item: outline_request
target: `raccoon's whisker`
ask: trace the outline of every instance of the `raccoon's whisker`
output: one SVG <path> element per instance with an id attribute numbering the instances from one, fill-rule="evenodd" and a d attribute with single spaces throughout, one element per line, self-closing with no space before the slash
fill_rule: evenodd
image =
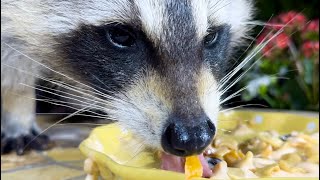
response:
<path id="1" fill-rule="evenodd" d="M 73 97 L 77 97 L 77 98 L 86 100 L 90 101 L 101 102 L 102 104 L 103 100 L 102 102 L 99 98 L 98 100 L 95 96 L 92 97 L 96 100 L 91 99 L 81 96 L 77 95 L 64 91 L 52 88 L 51 88 L 44 86 L 40 85 L 36 85 L 35 87 L 39 87 L 44 89 L 51 90 L 55 92 L 57 92 L 72 96 Z M 87 94 L 80 91 L 75 91 L 85 95 L 89 95 L 91 94 Z M 63 87 L 69 90 L 73 90 L 71 89 L 70 89 L 64 86 L 60 86 Z"/>
<path id="2" fill-rule="evenodd" d="M 108 95 L 106 96 L 113 98 L 111 97 L 116 96 L 115 92 L 119 92 L 115 90 L 113 91 L 108 90 L 101 87 L 97 85 L 92 83 L 87 83 L 91 86 L 93 86 L 103 91 L 105 93 L 101 93 L 93 92 L 89 90 L 86 91 L 88 91 L 95 94 L 99 95 L 103 97 L 106 95 Z M 107 86 L 106 84 L 93 74 L 89 72 L 88 73 L 103 85 L 107 88 L 114 90 L 112 89 L 115 89 L 110 86 Z M 113 96 L 109 96 L 108 94 L 104 94 L 106 93 L 113 94 Z"/>
<path id="3" fill-rule="evenodd" d="M 23 149 L 24 149 L 24 152 L 28 146 L 37 138 L 45 132 L 57 124 L 58 124 L 63 121 L 69 118 L 70 118 L 78 113 L 82 112 L 84 110 L 89 107 L 91 106 L 88 106 L 84 107 L 65 117 L 53 124 L 43 130 L 26 144 Z"/>
<path id="4" fill-rule="evenodd" d="M 268 40 L 268 37 L 271 36 L 272 32 L 269 32 L 263 39 L 260 44 L 257 45 L 249 54 L 236 68 L 232 70 L 228 73 L 225 76 L 225 77 L 220 80 L 221 83 L 226 81 L 235 75 L 235 73 L 239 71 L 248 61 L 249 63 L 250 58 L 248 57 L 250 57 L 256 52 L 260 52 L 263 47 L 260 47 L 264 44 L 262 43 L 268 44 L 264 42 L 266 42 L 270 41 L 274 38 L 270 37 L 272 38 Z M 263 29 L 259 32 L 259 34 L 258 35 L 262 33 Z M 279 31 L 282 30 L 281 28 Z"/>
<path id="5" fill-rule="evenodd" d="M 237 119 L 226 119 L 222 120 L 218 120 L 218 122 L 229 122 L 240 121 Z M 249 120 L 241 120 L 241 122 L 249 122 Z"/>
<path id="6" fill-rule="evenodd" d="M 107 124 L 103 124 L 91 123 L 58 123 L 60 124 L 56 124 L 56 126 L 69 125 L 82 125 L 97 126 L 102 126 Z M 79 115 L 78 113 L 77 115 Z"/>
<path id="7" fill-rule="evenodd" d="M 35 74 L 31 73 L 25 71 L 12 66 L 8 65 L 4 63 L 1 65 L 4 65 L 11 68 L 15 69 L 19 71 L 38 78 L 51 83 L 61 87 L 63 87 L 70 90 L 80 93 L 84 95 L 88 95 L 89 96 L 97 99 L 98 97 L 92 95 L 84 92 L 82 91 L 88 91 L 94 94 L 97 94 L 96 92 L 93 92 L 89 90 L 78 88 L 80 87 L 73 87 L 70 85 L 66 83 L 59 81 L 46 78 L 43 77 Z M 114 100 L 119 100 L 114 97 L 105 95 L 106 94 L 100 94 L 100 93 L 97 95 L 100 95 L 107 98 Z M 99 99 L 104 101 L 106 101 L 102 99 L 100 97 Z M 80 89 L 81 90 L 76 90 L 76 89 Z"/>
<path id="8" fill-rule="evenodd" d="M 281 31 L 280 30 L 275 34 L 268 40 L 260 44 L 251 51 L 247 57 L 233 70 L 228 73 L 227 72 L 226 78 L 224 78 L 219 82 L 223 83 L 219 86 L 219 90 L 220 89 L 225 86 L 226 83 L 241 69 L 255 56 L 273 39 L 279 34 L 283 31 Z M 271 32 L 270 33 L 271 35 Z"/>
<path id="9" fill-rule="evenodd" d="M 90 104 L 89 102 L 81 101 L 81 100 L 66 96 L 52 92 L 44 89 L 31 86 L 30 86 L 26 84 L 20 83 L 21 84 L 30 88 L 44 92 L 48 93 L 61 97 L 68 99 L 69 99 L 83 103 L 83 104 L 68 102 L 69 104 L 73 104 L 82 106 L 86 104 Z M 103 109 L 106 107 L 104 107 L 97 105 L 92 106 L 98 109 Z M 92 101 L 94 102 L 92 103 L 96 103 L 99 101 L 91 100 Z M 61 101 L 59 102 L 64 102 L 62 101 Z M 50 87 L 49 89 L 51 89 Z M 65 91 L 64 93 L 66 93 Z"/>
<path id="10" fill-rule="evenodd" d="M 76 110 L 78 110 L 78 109 L 72 106 L 71 106 L 65 104 L 73 104 L 71 103 L 66 101 L 66 102 L 56 100 L 40 99 L 34 98 L 30 98 L 38 101 L 40 101 L 48 103 L 55 105 L 66 107 Z M 116 121 L 116 120 L 107 115 L 102 114 L 89 110 L 84 110 L 84 112 L 90 112 L 88 113 L 96 114 L 96 116 L 92 115 L 80 114 L 76 114 L 79 115 L 87 117 L 92 117 L 108 120 Z M 61 114 L 72 114 L 70 113 L 58 113 Z M 50 114 L 57 114 L 55 113 L 47 113 Z M 56 102 L 57 101 L 59 102 Z"/>
<path id="11" fill-rule="evenodd" d="M 83 114 L 79 114 L 81 113 L 77 114 L 76 116 L 89 117 L 97 118 L 101 119 L 105 119 L 107 117 L 98 116 Z M 70 113 L 35 113 L 38 115 L 68 115 L 72 113 Z"/>
<path id="12" fill-rule="evenodd" d="M 243 25 L 249 25 L 262 26 L 267 27 L 265 26 L 269 27 L 267 26 L 272 27 L 281 27 L 279 28 L 286 27 L 290 27 L 290 25 L 282 24 L 279 23 L 279 24 L 265 22 L 259 21 L 251 21 L 247 22 L 244 22 Z"/>
<path id="13" fill-rule="evenodd" d="M 231 4 L 231 2 L 229 2 L 225 4 L 218 8 L 219 9 L 214 10 L 214 11 L 213 15 L 212 13 L 211 16 L 216 15 L 214 14 L 218 12 L 218 11 Z M 218 7 L 217 5 L 216 7 Z"/>
<path id="14" fill-rule="evenodd" d="M 239 100 L 241 101 L 234 101 L 227 103 L 222 104 L 224 105 L 228 105 L 237 103 L 241 102 L 245 102 L 243 101 Z"/>
<path id="15" fill-rule="evenodd" d="M 220 104 L 222 104 L 227 101 L 239 95 L 239 93 L 240 93 L 249 87 L 247 86 L 246 86 L 242 88 L 234 93 L 233 93 L 221 101 Z"/>
<path id="16" fill-rule="evenodd" d="M 266 26 L 263 26 L 263 27 L 256 36 L 252 38 L 252 40 L 248 46 L 244 51 L 237 59 L 234 64 L 233 64 L 231 69 L 233 69 L 233 68 L 237 63 L 243 56 L 243 54 L 244 56 L 246 52 L 249 51 L 250 47 L 251 49 L 253 45 L 257 38 L 258 37 L 261 35 L 264 30 L 265 30 Z M 271 16 L 268 21 L 273 17 Z M 227 77 L 226 75 L 225 77 Z"/>
<path id="17" fill-rule="evenodd" d="M 253 62 L 244 72 L 239 75 L 241 76 L 239 76 L 226 87 L 225 88 L 221 93 L 224 94 L 226 91 L 227 90 L 231 88 L 233 86 L 248 72 L 255 64 L 259 62 L 259 60 L 261 60 L 263 56 L 261 56 L 261 57 Z M 272 39 L 282 32 L 283 31 L 278 31 L 271 39 L 270 37 L 270 41 Z M 268 43 L 270 42 L 268 41 L 264 43 L 263 44 L 263 45 L 261 49 L 260 50 Z M 252 56 L 251 56 L 249 60 L 251 60 L 258 52 L 258 51 Z M 269 50 L 273 50 L 276 46 L 274 46 L 274 47 Z M 224 82 L 223 84 L 225 84 Z"/>
<path id="18" fill-rule="evenodd" d="M 80 84 L 90 89 L 92 89 L 92 90 L 101 94 L 103 94 L 103 93 L 90 86 L 87 85 L 72 78 L 49 67 L 44 64 L 37 61 L 20 51 L 15 48 L 4 42 L 4 44 L 13 50 L 17 52 L 25 57 L 30 60 L 34 62 L 51 71 L 57 74 L 67 78 L 68 79 Z"/>
<path id="19" fill-rule="evenodd" d="M 261 57 L 256 60 L 255 61 L 252 65 L 248 66 L 250 67 L 248 68 L 238 77 L 225 88 L 226 89 L 221 92 L 223 94 L 229 89 L 233 86 L 239 81 L 240 81 L 243 76 L 257 63 L 265 56 L 262 55 Z M 289 78 L 278 76 L 279 77 L 271 75 L 267 77 L 274 78 L 283 79 L 287 79 Z M 274 45 L 274 46 L 267 51 L 267 52 L 272 51 L 275 47 L 276 49 L 276 45 Z"/>
<path id="20" fill-rule="evenodd" d="M 138 142 L 134 144 L 132 144 L 129 146 L 125 145 L 123 149 L 125 151 L 129 151 L 133 153 L 131 153 L 132 157 L 128 159 L 124 162 L 122 164 L 124 165 L 128 163 L 138 156 L 141 152 L 141 151 L 145 149 L 144 144 L 142 142 Z M 134 148 L 135 147 L 137 148 Z"/>
<path id="21" fill-rule="evenodd" d="M 100 101 L 101 102 L 109 102 L 105 100 L 91 94 L 93 94 L 98 95 L 105 98 L 109 100 L 118 101 L 122 101 L 122 99 L 118 98 L 115 96 L 111 96 L 106 94 L 98 93 L 94 92 L 90 90 L 80 88 L 76 86 L 72 86 L 68 84 L 54 80 L 48 82 L 52 82 L 50 83 L 57 85 L 66 89 L 79 93 L 93 98 Z M 91 99 L 86 98 L 79 96 L 77 96 L 84 99 L 91 100 Z M 84 91 L 90 92 L 88 93 L 82 92 Z M 57 91 L 59 90 L 54 90 Z"/>
<path id="22" fill-rule="evenodd" d="M 102 103 L 111 106 L 111 103 L 105 100 L 87 93 L 83 92 L 84 91 L 88 91 L 91 93 L 97 94 L 96 92 L 92 92 L 92 91 L 86 89 L 82 89 L 78 87 L 74 86 L 74 87 L 66 83 L 59 81 L 46 78 L 42 77 L 42 76 L 31 73 L 25 71 L 12 66 L 5 64 L 1 64 L 4 65 L 22 72 L 27 74 L 31 76 L 33 76 L 48 82 L 53 84 L 64 88 L 72 91 L 77 92 L 84 95 L 89 96 L 100 101 Z M 103 94 L 98 94 L 99 95 L 110 99 L 110 100 L 122 102 L 126 102 L 124 99 L 116 98 L 116 96 L 110 96 Z M 80 97 L 83 99 L 87 99 L 89 98 Z M 108 107 L 104 107 L 103 109 L 108 109 Z M 55 94 L 58 96 L 59 96 L 59 94 Z M 58 91 L 60 90 L 56 90 L 54 91 Z M 50 92 L 48 91 L 47 91 L 48 93 Z M 76 90 L 79 89 L 81 90 Z M 76 96 L 75 94 L 74 96 Z M 91 98 L 90 100 L 92 100 Z"/>
<path id="23" fill-rule="evenodd" d="M 220 104 L 222 104 L 227 101 L 233 98 L 239 96 L 237 95 L 241 95 L 238 93 L 240 93 L 248 88 L 248 86 L 246 86 L 244 87 L 232 94 L 227 97 L 220 102 Z M 286 77 L 285 77 L 270 75 L 271 76 L 266 76 L 272 79 L 290 79 Z"/>
<path id="24" fill-rule="evenodd" d="M 233 131 L 229 130 L 220 128 L 216 129 L 219 130 L 223 132 L 226 132 L 231 133 Z"/>
<path id="25" fill-rule="evenodd" d="M 68 102 L 64 102 L 66 104 L 60 104 L 63 103 L 63 102 L 59 103 L 55 102 L 45 99 L 30 98 L 38 101 L 44 102 L 55 105 L 66 107 L 76 110 L 77 110 L 79 109 L 72 106 L 66 105 L 67 104 L 71 104 Z M 83 111 L 86 112 L 87 112 L 98 115 L 97 117 L 103 118 L 106 119 L 111 120 L 109 116 L 94 112 L 95 111 L 85 110 Z"/>
<path id="26" fill-rule="evenodd" d="M 86 97 L 76 95 L 71 93 L 66 92 L 51 88 L 46 87 L 44 86 L 38 85 L 35 87 L 39 87 L 44 88 L 41 91 L 45 92 L 65 98 L 73 100 L 86 104 L 91 104 L 88 102 L 80 100 L 81 99 L 87 100 L 91 102 L 97 103 L 98 105 L 98 103 L 101 105 L 97 106 L 99 105 L 94 106 L 100 108 L 104 108 L 103 106 L 99 106 L 102 105 L 104 105 L 106 101 L 104 101 L 98 100 L 100 101 L 94 99 L 84 98 Z M 46 91 L 45 89 L 51 90 L 53 91 L 62 93 L 68 95 L 73 96 L 71 97 L 70 97 L 66 96 L 51 92 L 52 91 Z M 73 98 L 72 97 L 76 97 L 80 99 Z M 40 90 L 40 88 L 37 89 Z M 80 103 L 79 105 L 81 105 Z"/>
<path id="27" fill-rule="evenodd" d="M 239 108 L 244 107 L 251 106 L 255 106 L 268 107 L 268 106 L 261 104 L 248 104 L 244 105 L 240 105 L 235 107 L 225 109 L 219 112 L 225 112 Z"/>
<path id="28" fill-rule="evenodd" d="M 259 45 L 252 50 L 249 54 L 236 68 L 232 70 L 228 73 L 227 74 L 223 79 L 221 79 L 220 83 L 221 83 L 218 88 L 219 89 L 223 88 L 226 84 L 232 77 L 238 73 L 238 71 L 242 69 L 248 62 L 262 50 L 264 46 L 262 45 L 265 45 L 269 42 L 265 42 L 265 43 Z"/>
<path id="29" fill-rule="evenodd" d="M 272 15 L 267 22 L 257 21 L 259 20 L 253 21 L 243 22 L 244 25 L 248 25 L 263 26 L 279 27 L 282 28 L 287 27 L 291 27 L 294 25 L 290 25 L 290 23 L 283 24 L 277 23 L 269 23 L 270 19 L 271 21 Z M 294 20 L 298 15 L 297 15 L 291 19 L 290 22 Z M 306 9 L 304 9 L 299 12 L 300 13 L 304 13 L 302 12 Z M 312 21 L 309 21 L 305 24 L 307 24 Z"/>
<path id="30" fill-rule="evenodd" d="M 69 102 L 67 101 L 63 101 L 51 99 L 41 99 L 38 98 L 34 100 L 50 103 L 61 103 L 58 105 L 62 105 L 65 104 L 70 105 L 83 106 L 83 104 Z M 98 117 L 102 118 L 101 117 L 105 118 L 108 116 L 104 116 L 101 114 L 102 115 Z M 89 112 L 88 110 L 87 112 Z"/>
<path id="31" fill-rule="evenodd" d="M 67 84 L 66 85 L 56 84 L 58 85 L 69 90 L 80 93 L 81 94 L 91 97 L 97 100 L 99 100 L 99 102 L 110 105 L 110 102 L 108 101 L 107 100 L 115 101 L 120 102 L 128 102 L 124 99 L 119 98 L 117 95 L 115 95 L 111 96 L 106 94 L 102 94 L 90 91 L 91 90 L 86 90 L 90 92 L 91 93 L 85 93 L 80 90 L 82 89 L 75 86 L 73 88 L 72 86 Z M 99 98 L 102 97 L 106 98 L 106 100 L 105 99 Z M 81 89 L 79 90 L 74 90 L 76 89 Z M 98 96 L 91 95 L 94 94 Z M 100 96 L 100 97 L 96 97 L 99 96 Z"/>
<path id="32" fill-rule="evenodd" d="M 104 93 L 100 93 L 94 92 L 90 90 L 82 88 L 75 86 L 73 86 L 64 82 L 55 80 L 50 80 L 50 78 L 48 82 L 52 83 L 56 85 L 60 86 L 73 91 L 78 92 L 82 94 L 87 95 L 94 98 L 98 98 L 97 97 L 92 95 L 93 94 L 98 95 L 102 97 L 104 97 L 111 100 L 117 100 L 117 98 Z M 102 90 L 107 92 L 108 93 L 114 93 L 110 91 L 108 91 L 98 86 L 90 83 L 90 85 L 94 86 Z M 84 93 L 83 91 L 90 92 L 88 93 Z M 77 89 L 78 91 L 74 90 Z M 99 99 L 101 99 L 100 97 Z"/>
<path id="33" fill-rule="evenodd" d="M 11 94 L 22 97 L 35 100 L 48 103 L 51 104 L 60 106 L 65 107 L 76 110 L 78 110 L 78 108 L 64 104 L 52 102 L 50 100 L 46 99 L 42 99 L 29 97 L 23 96 L 19 94 L 17 94 L 10 92 L 10 94 Z M 88 110 L 84 110 L 85 112 L 89 112 L 93 114 L 95 114 L 101 117 L 104 117 L 109 120 L 113 120 L 114 119 L 110 119 L 112 118 L 106 115 L 100 114 L 96 112 Z"/>
<path id="34" fill-rule="evenodd" d="M 103 85 L 106 87 L 109 87 L 97 77 L 93 74 L 89 72 L 90 75 L 92 76 Z M 100 89 L 103 89 L 104 91 L 104 89 L 96 85 L 94 86 L 96 86 Z"/>
<path id="35" fill-rule="evenodd" d="M 215 12 L 221 8 L 220 4 L 221 5 L 221 2 L 223 2 L 223 0 L 218 0 L 216 3 L 211 6 L 210 7 L 211 11 L 214 12 Z M 220 8 L 218 9 L 216 11 L 216 8 Z M 224 6 L 225 5 L 222 6 L 223 8 Z"/>
<path id="36" fill-rule="evenodd" d="M 119 98 L 120 99 L 116 94 L 117 93 L 118 93 L 128 98 L 129 99 L 125 94 L 120 91 L 113 90 L 113 92 L 110 92 L 98 86 L 94 85 L 96 87 L 104 91 L 107 91 L 107 93 L 111 93 L 116 97 L 115 99 Z M 107 85 L 97 77 L 93 74 L 91 73 L 90 73 L 93 77 L 106 87 L 108 87 Z M 129 101 L 124 100 L 126 99 L 121 99 L 121 100 L 126 102 L 129 103 L 131 102 Z M 110 87 L 109 88 L 113 89 L 114 88 Z"/>
<path id="37" fill-rule="evenodd" d="M 220 91 L 221 95 L 225 94 L 228 90 L 240 80 L 246 73 L 247 72 L 258 62 L 258 60 L 256 61 L 244 72 L 233 81 L 229 84 L 222 90 Z M 227 81 L 226 82 L 221 85 L 223 86 L 219 86 L 218 89 L 219 89 L 224 86 Z M 232 78 L 228 79 L 228 82 L 230 79 Z"/>
<path id="38" fill-rule="evenodd" d="M 218 0 L 215 4 L 212 5 L 208 8 L 212 9 L 212 11 L 214 11 L 218 4 L 218 3 L 222 2 L 222 0 Z"/>
<path id="39" fill-rule="evenodd" d="M 127 161 L 127 163 L 131 161 L 137 157 L 141 152 L 141 151 L 145 149 L 144 144 L 142 143 L 140 143 L 140 147 L 139 145 L 133 153 L 133 154 L 132 158 Z M 136 146 L 138 145 L 137 143 Z"/>
<path id="40" fill-rule="evenodd" d="M 273 39 L 285 30 L 283 29 L 289 25 L 287 24 L 289 24 L 295 19 L 297 15 L 288 22 L 280 29 L 268 40 L 266 40 L 266 39 L 272 31 L 262 40 L 261 45 L 263 46 L 261 46 L 262 48 L 259 48 L 259 50 L 260 52 L 264 46 L 265 46 Z M 247 57 L 243 62 L 245 62 L 246 63 L 240 63 L 238 67 L 236 68 L 235 68 L 234 72 L 229 75 L 229 73 L 225 76 L 230 76 L 226 79 L 223 79 L 224 82 L 223 82 L 221 86 L 219 86 L 219 89 L 224 86 L 226 82 L 230 80 L 242 67 L 257 54 L 256 52 L 255 55 L 251 56 L 249 55 L 250 58 Z M 234 83 L 230 83 L 232 84 L 227 88 L 224 89 L 228 89 L 234 85 L 237 82 L 238 82 L 240 78 L 239 77 L 237 81 L 235 79 Z M 250 66 L 245 72 L 240 75 L 242 77 L 248 70 L 252 68 L 252 66 Z M 276 47 L 274 45 L 268 52 Z M 290 34 L 291 35 L 298 31 L 296 29 L 296 31 Z M 261 59 L 260 57 L 259 59 L 255 61 L 257 61 Z M 260 45 L 260 44 L 257 46 L 258 48 Z M 247 58 L 249 60 L 246 60 Z M 231 73 L 233 71 L 232 69 Z M 244 61 L 248 61 L 246 62 Z"/>
<path id="41" fill-rule="evenodd" d="M 109 91 L 98 86 L 97 87 L 104 91 L 105 91 L 111 94 L 111 93 L 114 95 L 112 96 L 107 94 L 94 92 L 90 90 L 80 88 L 76 86 L 72 86 L 68 84 L 64 83 L 60 81 L 61 82 L 57 81 L 60 83 L 50 82 L 52 83 L 67 89 L 76 92 L 81 93 L 81 94 L 89 96 L 93 98 L 101 101 L 102 102 L 109 102 L 106 100 L 118 101 L 119 102 L 128 102 L 124 99 L 122 99 L 115 94 L 116 91 L 113 92 Z M 90 93 L 85 93 L 82 91 L 86 91 Z M 100 98 L 100 97 L 106 98 L 107 100 L 104 99 Z M 97 95 L 101 97 L 94 96 L 95 95 Z M 97 85 L 92 85 L 95 86 Z M 79 90 L 74 90 L 77 89 Z M 94 95 L 92 95 L 93 93 Z"/>

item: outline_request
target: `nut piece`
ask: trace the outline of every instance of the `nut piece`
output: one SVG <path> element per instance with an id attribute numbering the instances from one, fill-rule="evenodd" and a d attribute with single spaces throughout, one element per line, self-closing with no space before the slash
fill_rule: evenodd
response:
<path id="1" fill-rule="evenodd" d="M 234 167 L 234 165 L 245 158 L 245 155 L 240 151 L 242 150 L 233 150 L 223 156 L 223 158 L 227 163 L 230 166 Z"/>
<path id="2" fill-rule="evenodd" d="M 255 133 L 255 131 L 250 128 L 245 124 L 238 124 L 238 125 L 231 133 L 231 135 L 238 137 L 241 136 L 249 136 Z"/>
<path id="3" fill-rule="evenodd" d="M 287 162 L 288 161 L 281 160 L 280 159 L 279 164 L 280 169 L 284 170 L 284 171 L 292 173 L 307 173 L 307 171 L 306 170 L 302 168 L 294 167 L 294 165 Z"/>
<path id="4" fill-rule="evenodd" d="M 283 143 L 283 141 L 279 138 L 278 134 L 276 134 L 272 132 L 262 132 L 260 133 L 259 133 L 258 137 L 263 141 L 269 144 L 275 149 L 279 148 Z"/>
<path id="5" fill-rule="evenodd" d="M 228 175 L 228 170 L 227 163 L 225 161 L 221 161 L 221 162 L 214 166 L 214 168 L 212 170 L 213 174 L 212 175 L 210 178 L 211 179 L 222 179 L 226 180 L 230 179 Z"/>
<path id="6" fill-rule="evenodd" d="M 236 163 L 234 167 L 237 167 L 243 169 L 253 169 L 256 167 L 253 164 L 253 153 L 250 151 L 248 151 L 245 156 L 244 159 L 241 160 L 237 163 Z"/>
<path id="7" fill-rule="evenodd" d="M 86 180 L 98 180 L 99 170 L 97 165 L 92 159 L 88 158 L 84 161 L 84 171 L 87 173 Z"/>
<path id="8" fill-rule="evenodd" d="M 275 163 L 275 164 L 268 165 L 262 168 L 257 168 L 255 174 L 261 177 L 267 177 L 271 176 L 274 172 L 276 172 L 280 171 L 280 169 L 279 165 Z"/>
<path id="9" fill-rule="evenodd" d="M 267 165 L 273 164 L 277 162 L 275 161 L 270 159 L 260 158 L 253 158 L 253 163 L 256 168 L 261 168 L 266 166 Z"/>
<path id="10" fill-rule="evenodd" d="M 275 160 L 279 160 L 283 155 L 293 153 L 297 151 L 297 149 L 291 146 L 290 143 L 291 142 L 287 142 L 285 143 L 278 149 L 272 152 L 272 154 L 268 157 L 271 159 Z"/>
<path id="11" fill-rule="evenodd" d="M 220 147 L 216 149 L 215 150 L 211 157 L 215 157 L 221 159 L 223 159 L 223 156 L 231 151 L 231 150 L 224 146 Z"/>
<path id="12" fill-rule="evenodd" d="M 254 178 L 258 178 L 258 176 L 257 176 L 251 171 L 247 169 L 237 168 L 228 168 L 228 174 L 231 179 L 243 179 Z"/>
<path id="13" fill-rule="evenodd" d="M 266 149 L 263 149 L 259 156 L 263 157 L 264 158 L 268 158 L 272 153 L 273 149 L 271 145 L 269 144 L 270 145 L 266 145 L 268 146 L 264 148 Z"/>
<path id="14" fill-rule="evenodd" d="M 214 147 L 224 147 L 224 146 L 230 149 L 231 150 L 237 150 L 238 148 L 238 143 L 233 136 L 227 135 L 222 135 L 218 137 L 217 136 L 215 140 L 214 141 Z"/>

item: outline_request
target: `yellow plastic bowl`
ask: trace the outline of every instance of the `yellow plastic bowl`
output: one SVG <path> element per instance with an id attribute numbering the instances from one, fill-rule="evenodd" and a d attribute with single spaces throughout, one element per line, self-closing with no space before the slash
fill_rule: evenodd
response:
<path id="1" fill-rule="evenodd" d="M 101 178 L 109 180 L 115 179 L 128 180 L 185 180 L 184 174 L 157 169 L 159 166 L 159 161 L 156 155 L 150 151 L 141 148 L 140 143 L 133 138 L 129 132 L 120 128 L 116 123 L 95 128 L 91 133 L 89 137 L 80 144 L 80 149 L 83 154 L 92 160 L 97 164 Z M 299 131 L 309 133 L 319 131 L 319 119 L 311 117 L 301 116 L 293 114 L 269 112 L 245 111 L 234 111 L 226 113 L 221 113 L 219 116 L 219 128 L 224 129 L 231 129 L 235 127 L 239 121 L 250 121 L 253 125 L 253 129 L 260 131 L 267 130 L 275 130 L 282 134 L 290 133 L 292 131 Z M 319 178 L 259 178 L 266 180 L 314 180 Z M 209 180 L 204 178 L 199 178 L 196 180 Z"/>

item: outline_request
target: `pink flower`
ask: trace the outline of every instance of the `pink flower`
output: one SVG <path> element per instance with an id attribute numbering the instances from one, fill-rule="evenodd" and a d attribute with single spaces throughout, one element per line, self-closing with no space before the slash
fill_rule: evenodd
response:
<path id="1" fill-rule="evenodd" d="M 310 41 L 307 41 L 303 43 L 302 47 L 302 51 L 305 57 L 309 58 L 317 53 L 318 53 L 319 49 L 319 41 L 314 42 Z"/>
<path id="2" fill-rule="evenodd" d="M 268 40 L 268 38 L 272 37 L 273 34 L 270 33 L 269 35 L 266 31 L 264 31 L 257 37 L 256 44 L 260 44 L 263 43 Z M 263 56 L 267 57 L 271 57 L 272 55 L 271 50 L 273 46 L 273 44 L 271 40 L 269 43 L 264 46 L 266 47 L 263 47 L 262 52 Z"/>
<path id="3" fill-rule="evenodd" d="M 286 31 L 290 33 L 292 30 L 297 29 L 301 30 L 305 26 L 307 22 L 307 18 L 301 13 L 300 13 L 293 11 L 288 11 L 290 12 L 283 13 L 271 19 L 267 24 L 268 24 L 267 28 L 269 29 L 276 30 L 276 31 L 282 29 L 280 28 L 285 28 Z"/>
<path id="4" fill-rule="evenodd" d="M 268 22 L 268 24 L 269 26 L 266 28 L 270 28 L 274 30 L 279 30 L 283 27 L 284 27 L 285 24 L 280 22 L 279 23 L 279 18 L 277 17 L 273 18 Z"/>
<path id="5" fill-rule="evenodd" d="M 304 30 L 308 32 L 319 32 L 319 19 L 315 19 L 315 20 L 310 21 L 310 23 L 308 23 L 308 24 L 305 28 Z"/>
<path id="6" fill-rule="evenodd" d="M 304 28 L 302 31 L 301 36 L 303 39 L 309 39 L 309 36 L 307 36 L 311 33 L 319 33 L 319 19 L 317 19 L 310 21 Z"/>
<path id="7" fill-rule="evenodd" d="M 282 23 L 286 24 L 288 23 L 289 25 L 302 26 L 306 23 L 307 20 L 305 16 L 301 13 L 300 13 L 293 11 L 288 11 L 290 12 L 280 14 L 279 17 L 279 18 L 281 22 Z"/>
<path id="8" fill-rule="evenodd" d="M 267 44 L 262 50 L 263 56 L 267 57 L 271 57 L 272 56 L 272 52 L 271 48 L 272 50 L 272 45 L 271 44 Z"/>
<path id="9" fill-rule="evenodd" d="M 280 49 L 281 50 L 287 48 L 289 44 L 290 40 L 289 36 L 283 32 L 282 32 L 271 40 L 262 50 L 264 56 L 269 57 L 272 55 L 272 48 Z M 270 33 L 269 35 L 267 32 L 263 32 L 257 39 L 256 43 L 259 44 L 260 44 L 266 41 L 274 35 L 275 34 Z"/>
<path id="10" fill-rule="evenodd" d="M 265 39 L 268 34 L 266 31 L 264 31 L 257 37 L 256 41 L 256 45 L 257 44 L 263 43 L 263 41 L 267 40 Z"/>
<path id="11" fill-rule="evenodd" d="M 283 32 L 279 34 L 275 39 L 275 43 L 276 47 L 281 48 L 279 49 L 283 49 L 287 47 L 288 47 L 288 45 L 290 41 L 290 39 L 288 35 Z"/>

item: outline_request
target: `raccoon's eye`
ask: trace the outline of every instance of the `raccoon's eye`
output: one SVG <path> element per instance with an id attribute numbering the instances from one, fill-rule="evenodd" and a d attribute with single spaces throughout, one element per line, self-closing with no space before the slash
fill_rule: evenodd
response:
<path id="1" fill-rule="evenodd" d="M 206 47 L 210 47 L 211 46 L 217 41 L 218 37 L 218 33 L 217 31 L 215 32 L 211 32 L 206 36 L 205 36 L 204 40 L 204 44 Z"/>
<path id="2" fill-rule="evenodd" d="M 135 39 L 132 33 L 128 30 L 122 27 L 116 27 L 112 28 L 107 31 L 107 35 L 108 39 L 114 46 L 122 48 L 128 47 L 132 47 L 135 43 Z"/>

